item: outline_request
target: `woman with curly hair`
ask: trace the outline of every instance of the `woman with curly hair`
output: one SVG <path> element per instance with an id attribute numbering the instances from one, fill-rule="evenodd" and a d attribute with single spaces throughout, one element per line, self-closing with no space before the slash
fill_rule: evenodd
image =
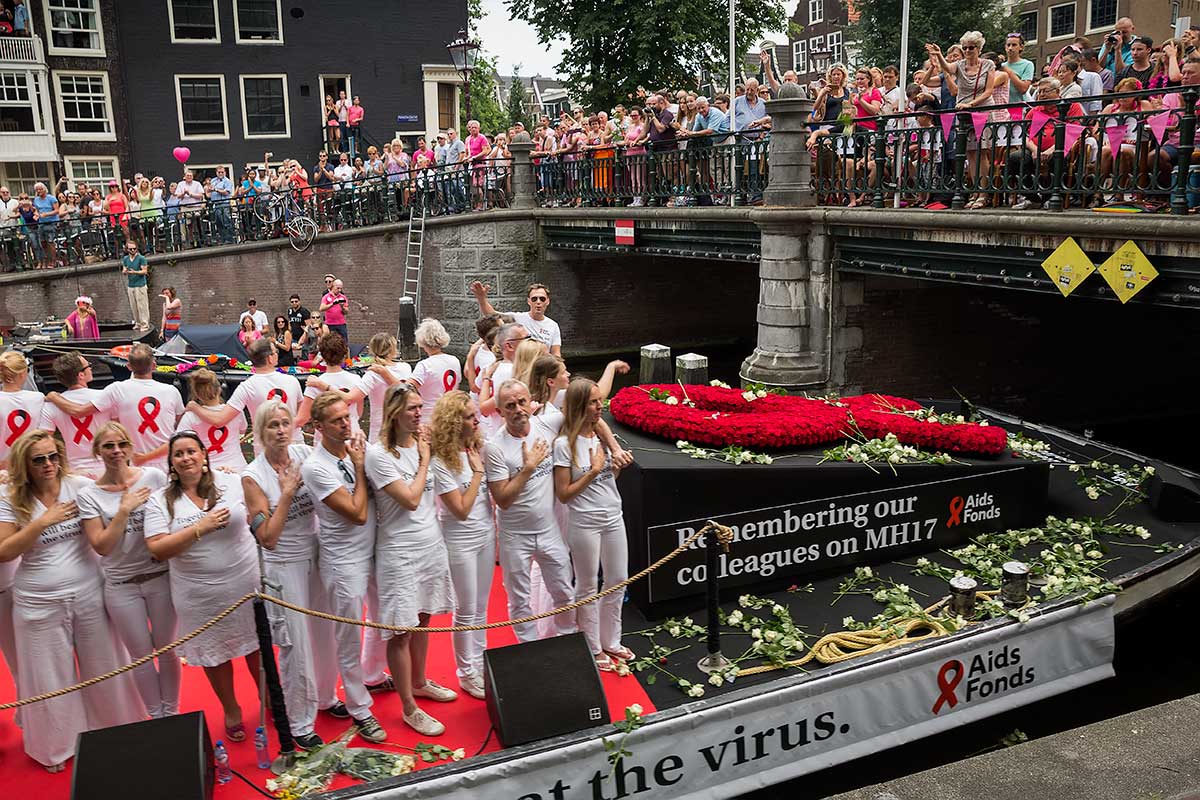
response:
<path id="1" fill-rule="evenodd" d="M 432 468 L 443 537 L 446 544 L 455 596 L 454 626 L 477 625 L 486 623 L 495 557 L 495 531 L 492 504 L 484 474 L 483 442 L 477 405 L 463 392 L 456 390 L 445 394 L 434 407 L 431 432 Z M 455 632 L 452 637 L 460 687 L 473 698 L 484 699 L 483 670 L 483 653 L 486 648 L 486 631 Z"/>

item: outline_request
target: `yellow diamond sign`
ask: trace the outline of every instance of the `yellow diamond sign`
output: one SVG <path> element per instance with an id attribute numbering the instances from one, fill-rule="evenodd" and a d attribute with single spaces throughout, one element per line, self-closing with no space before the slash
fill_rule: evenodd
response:
<path id="1" fill-rule="evenodd" d="M 1069 237 L 1055 249 L 1053 253 L 1042 262 L 1042 266 L 1054 284 L 1065 297 L 1070 295 L 1095 269 L 1094 265 L 1073 238 Z"/>
<path id="2" fill-rule="evenodd" d="M 1132 241 L 1128 241 L 1100 266 L 1098 270 L 1120 300 L 1124 304 L 1138 293 L 1158 275 L 1157 271 L 1137 245 Z"/>

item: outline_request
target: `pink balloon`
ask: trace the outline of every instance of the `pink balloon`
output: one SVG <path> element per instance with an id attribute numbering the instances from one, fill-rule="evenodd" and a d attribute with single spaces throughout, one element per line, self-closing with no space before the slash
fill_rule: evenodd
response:
<path id="1" fill-rule="evenodd" d="M 181 164 L 186 164 L 191 154 L 191 150 L 187 147 L 180 146 L 173 149 L 173 157 Z"/>

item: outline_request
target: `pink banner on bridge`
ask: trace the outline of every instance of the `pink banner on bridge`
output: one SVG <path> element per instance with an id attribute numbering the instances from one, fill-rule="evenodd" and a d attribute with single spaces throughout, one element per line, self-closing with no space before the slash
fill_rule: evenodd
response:
<path id="1" fill-rule="evenodd" d="M 954 121 L 954 112 L 940 112 L 939 117 L 943 133 L 944 140 L 949 142 L 951 129 Z"/>
<path id="2" fill-rule="evenodd" d="M 989 118 L 989 112 L 971 112 L 971 117 L 976 139 L 981 139 L 984 131 L 984 128 Z"/>
<path id="3" fill-rule="evenodd" d="M 1119 153 L 1122 142 L 1128 131 L 1128 124 L 1124 125 L 1112 125 L 1105 128 L 1106 137 L 1110 151 L 1115 155 Z"/>
<path id="4" fill-rule="evenodd" d="M 1165 111 L 1148 118 L 1147 123 L 1155 137 L 1160 145 L 1164 142 L 1164 136 L 1171 114 L 1169 111 Z"/>

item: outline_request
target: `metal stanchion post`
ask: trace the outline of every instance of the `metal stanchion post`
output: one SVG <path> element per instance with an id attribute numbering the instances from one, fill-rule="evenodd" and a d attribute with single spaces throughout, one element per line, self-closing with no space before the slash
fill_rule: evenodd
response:
<path id="1" fill-rule="evenodd" d="M 728 538 L 718 532 L 717 526 L 711 520 L 708 525 L 710 531 L 704 535 L 704 543 L 706 558 L 707 647 L 707 654 L 699 660 L 697 667 L 706 674 L 726 670 L 732 665 L 731 661 L 722 654 L 720 646 L 719 615 L 719 583 L 718 544 L 727 554 L 728 550 Z"/>

